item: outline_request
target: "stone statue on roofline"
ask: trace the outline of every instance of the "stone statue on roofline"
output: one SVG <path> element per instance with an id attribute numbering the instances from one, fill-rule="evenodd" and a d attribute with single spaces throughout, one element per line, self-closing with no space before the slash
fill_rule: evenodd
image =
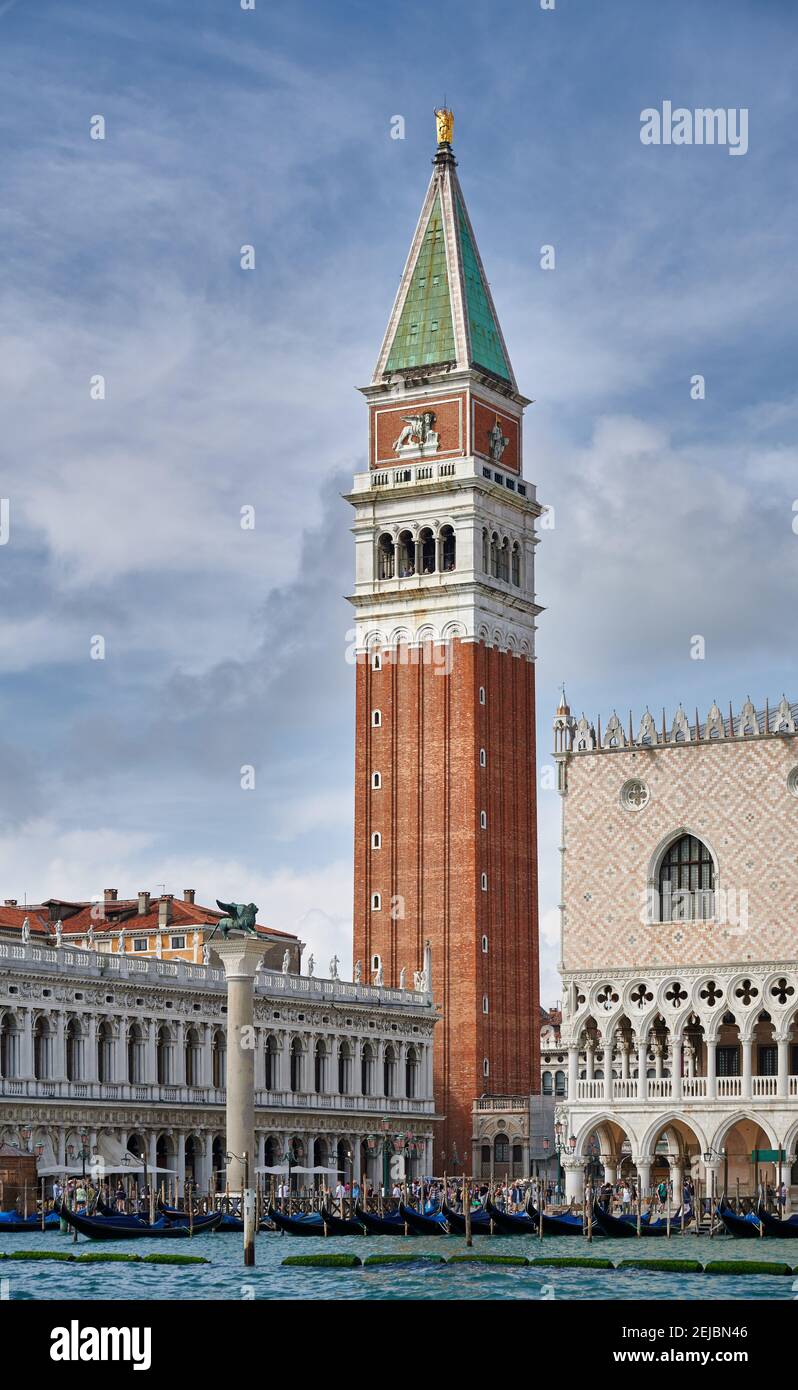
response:
<path id="1" fill-rule="evenodd" d="M 362 962 L 358 959 L 355 963 L 353 977 L 354 984 L 360 984 L 362 980 Z"/>
<path id="2" fill-rule="evenodd" d="M 289 973 L 290 959 L 289 951 L 286 947 L 283 958 L 282 967 L 282 972 L 284 975 Z"/>

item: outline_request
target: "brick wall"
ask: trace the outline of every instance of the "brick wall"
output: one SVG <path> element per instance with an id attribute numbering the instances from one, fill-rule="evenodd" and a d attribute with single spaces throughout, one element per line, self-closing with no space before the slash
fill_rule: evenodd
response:
<path id="1" fill-rule="evenodd" d="M 409 974 L 421 966 L 425 938 L 432 944 L 433 995 L 444 1016 L 435 1033 L 436 1108 L 447 1117 L 436 1143 L 436 1166 L 450 1165 L 455 1145 L 460 1165 L 470 1152 L 472 1102 L 481 1092 L 522 1092 L 539 1089 L 537 909 L 534 713 L 534 665 L 484 645 L 455 642 L 448 648 L 385 653 L 380 672 L 363 656 L 357 669 L 355 863 L 355 955 L 368 970 L 376 953 L 382 957 L 386 984 L 397 985 L 403 965 Z M 375 829 L 383 836 L 380 850 L 369 847 Z M 370 790 L 373 771 L 381 773 L 381 790 Z M 372 710 L 381 710 L 382 727 L 372 726 Z M 381 911 L 370 908 L 373 893 L 381 894 Z M 489 1058 L 490 1075 L 483 1076 L 483 1057 Z M 487 813 L 487 829 L 480 828 L 480 811 Z M 481 889 L 481 874 L 488 874 L 488 891 Z M 486 767 L 480 767 L 480 748 L 486 751 Z M 488 952 L 482 951 L 482 935 L 488 937 Z M 489 1011 L 483 1014 L 483 995 L 487 995 Z"/>

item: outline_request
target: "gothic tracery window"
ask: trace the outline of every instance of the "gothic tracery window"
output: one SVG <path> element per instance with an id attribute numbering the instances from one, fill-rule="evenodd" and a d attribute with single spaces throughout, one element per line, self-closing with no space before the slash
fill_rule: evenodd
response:
<path id="1" fill-rule="evenodd" d="M 660 921 L 678 921 L 707 920 L 714 914 L 714 867 L 712 857 L 707 847 L 694 835 L 682 835 L 666 852 L 659 871 Z"/>

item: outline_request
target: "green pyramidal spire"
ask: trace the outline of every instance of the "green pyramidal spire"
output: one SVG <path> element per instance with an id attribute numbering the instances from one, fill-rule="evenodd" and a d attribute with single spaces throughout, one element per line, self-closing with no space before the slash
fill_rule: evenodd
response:
<path id="1" fill-rule="evenodd" d="M 461 369 L 473 368 L 493 377 L 516 391 L 516 384 L 456 172 L 456 162 L 451 150 L 451 120 L 448 127 L 439 125 L 439 142 L 431 179 L 372 381 L 376 383 L 393 373 L 420 368 L 447 367 Z"/>

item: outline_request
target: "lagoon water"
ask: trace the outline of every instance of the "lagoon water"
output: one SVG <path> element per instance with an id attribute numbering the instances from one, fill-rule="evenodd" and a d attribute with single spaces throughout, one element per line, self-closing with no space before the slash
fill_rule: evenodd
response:
<path id="1" fill-rule="evenodd" d="M 210 1265 L 177 1267 L 137 1264 L 0 1261 L 0 1295 L 3 1299 L 240 1300 L 308 1299 L 313 1300 L 485 1300 L 714 1299 L 794 1301 L 798 1295 L 798 1277 L 761 1275 L 693 1275 L 640 1271 L 446 1265 L 391 1266 L 345 1270 L 285 1268 L 280 1264 L 287 1255 L 337 1251 L 366 1255 L 399 1251 L 447 1256 L 466 1253 L 465 1238 L 404 1238 L 398 1237 L 298 1238 L 277 1234 L 258 1235 L 255 1269 L 244 1269 L 240 1235 L 207 1234 L 184 1242 L 150 1240 L 97 1242 L 52 1232 L 0 1237 L 0 1254 L 21 1249 L 55 1250 L 81 1254 L 89 1250 L 121 1251 L 143 1255 L 155 1252 L 202 1255 L 211 1261 Z M 728 1237 L 677 1235 L 671 1239 L 618 1241 L 596 1238 L 593 1243 L 569 1238 L 474 1237 L 473 1253 L 602 1257 L 618 1262 L 624 1259 L 769 1260 L 798 1267 L 798 1242 L 777 1240 L 737 1242 Z"/>

